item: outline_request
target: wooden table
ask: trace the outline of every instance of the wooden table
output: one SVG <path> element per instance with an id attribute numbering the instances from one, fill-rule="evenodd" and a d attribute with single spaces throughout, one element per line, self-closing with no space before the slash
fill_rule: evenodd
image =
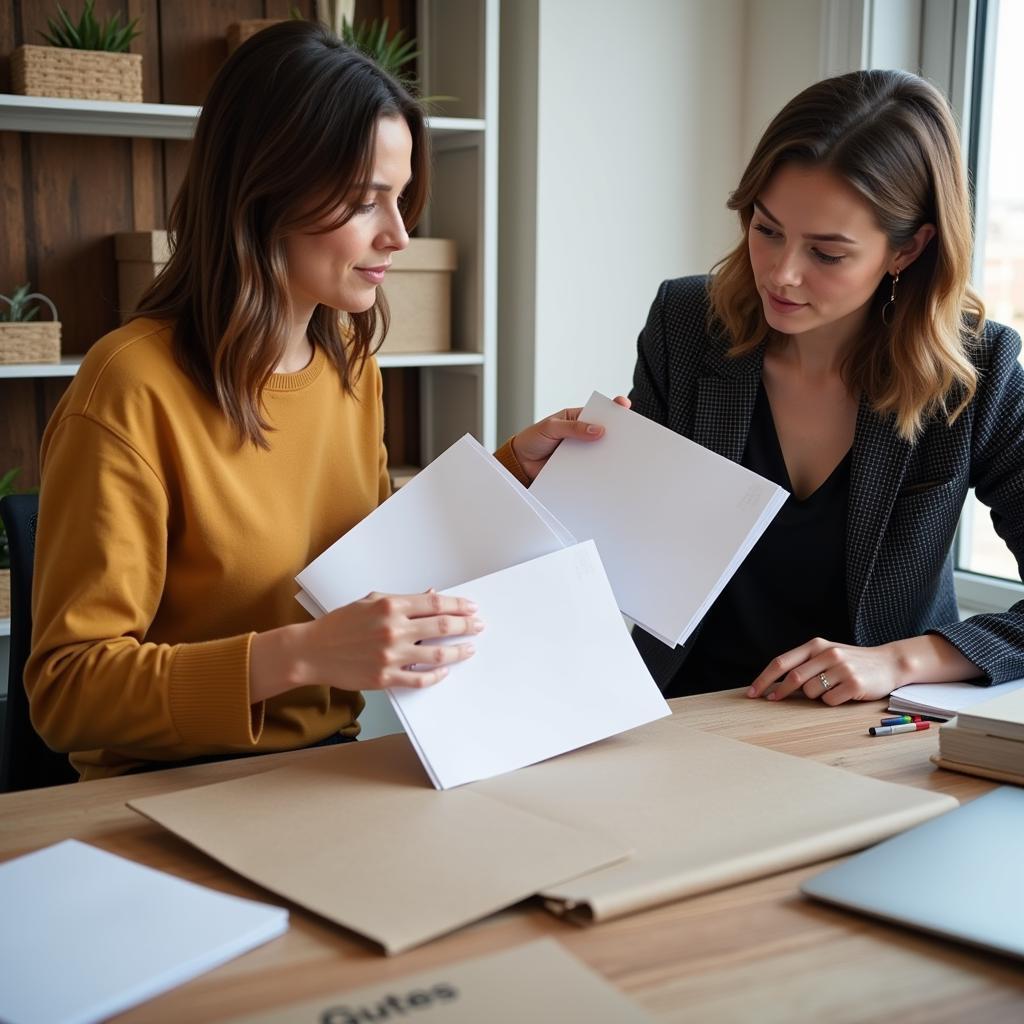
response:
<path id="1" fill-rule="evenodd" d="M 560 921 L 530 902 L 400 956 L 386 959 L 358 937 L 293 906 L 288 934 L 116 1019 L 123 1021 L 205 1022 L 334 993 L 551 936 L 664 1021 L 822 1021 L 951 1022 L 1024 1021 L 1024 969 L 1015 961 L 815 904 L 797 895 L 800 881 L 822 869 L 817 865 L 683 901 L 584 929 Z M 125 800 L 270 770 L 316 753 L 297 752 L 0 796 L 0 861 L 70 836 L 226 892 L 281 903 L 125 807 Z M 937 769 L 927 760 L 937 747 L 937 730 L 873 739 L 865 734 L 885 708 L 881 702 L 830 707 L 796 698 L 778 704 L 744 699 L 740 690 L 681 699 L 672 703 L 688 725 L 882 779 L 949 793 L 964 802 L 993 788 L 985 781 Z M 1020 857 L 1020 851 L 992 850 L 992 857 Z M 922 899 L 937 899 L 942 894 L 922 892 Z"/>

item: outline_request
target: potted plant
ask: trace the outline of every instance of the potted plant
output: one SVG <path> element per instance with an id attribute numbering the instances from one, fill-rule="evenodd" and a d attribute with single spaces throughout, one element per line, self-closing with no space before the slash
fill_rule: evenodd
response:
<path id="1" fill-rule="evenodd" d="M 11 614 L 10 591 L 10 554 L 8 541 L 5 528 L 2 520 L 0 520 L 0 618 L 7 618 Z M 20 467 L 16 467 L 9 470 L 0 477 L 0 499 L 14 493 L 14 481 L 20 471 Z"/>
<path id="2" fill-rule="evenodd" d="M 30 285 L 26 283 L 20 287 L 10 296 L 0 294 L 0 364 L 21 363 L 55 363 L 60 360 L 61 326 L 54 303 L 43 294 L 30 292 Z M 38 321 L 39 301 L 47 306 L 52 316 L 52 322 Z"/>
<path id="3" fill-rule="evenodd" d="M 347 45 L 367 55 L 414 94 L 419 95 L 420 85 L 416 76 L 407 66 L 419 56 L 414 37 L 406 39 L 406 31 L 402 28 L 389 38 L 389 23 L 387 18 L 354 24 L 354 0 L 316 0 L 317 19 Z M 237 22 L 229 26 L 227 33 L 229 54 L 254 34 L 285 19 L 251 19 Z M 302 14 L 293 6 L 291 18 L 302 20 Z M 434 97 L 425 99 L 444 99 L 449 97 Z"/>
<path id="4" fill-rule="evenodd" d="M 15 49 L 10 57 L 14 93 L 23 95 L 137 102 L 142 102 L 142 55 L 127 52 L 131 41 L 140 33 L 136 30 L 137 18 L 123 25 L 119 12 L 102 21 L 94 13 L 94 0 L 85 0 L 83 11 L 76 23 L 59 3 L 56 17 L 47 17 L 49 32 L 39 32 L 49 45 L 24 45 Z"/>

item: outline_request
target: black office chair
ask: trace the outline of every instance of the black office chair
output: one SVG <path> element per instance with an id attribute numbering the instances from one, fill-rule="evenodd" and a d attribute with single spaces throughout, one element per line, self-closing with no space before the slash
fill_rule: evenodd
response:
<path id="1" fill-rule="evenodd" d="M 31 646 L 31 598 L 38 501 L 37 494 L 19 494 L 0 499 L 0 515 L 6 528 L 11 560 L 11 626 L 7 705 L 0 737 L 0 793 L 75 782 L 79 777 L 68 761 L 67 754 L 52 751 L 35 731 L 30 720 L 28 700 L 23 685 L 23 672 Z"/>

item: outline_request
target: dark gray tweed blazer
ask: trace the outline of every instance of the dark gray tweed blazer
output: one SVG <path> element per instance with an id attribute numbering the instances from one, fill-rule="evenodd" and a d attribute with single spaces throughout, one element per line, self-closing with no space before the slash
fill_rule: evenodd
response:
<path id="1" fill-rule="evenodd" d="M 868 646 L 931 632 L 944 636 L 983 671 L 991 684 L 1024 676 L 1024 600 L 1003 613 L 977 615 L 959 622 L 954 589 L 951 546 L 969 487 L 991 509 L 994 525 L 1021 567 L 1024 554 L 1024 372 L 1018 362 L 1021 340 L 1012 329 L 989 321 L 974 357 L 979 373 L 979 388 L 972 403 L 951 428 L 937 418 L 913 445 L 898 437 L 889 418 L 876 415 L 863 400 L 858 413 L 852 457 L 847 537 L 845 590 L 855 643 Z M 737 463 L 743 455 L 762 368 L 762 351 L 738 359 L 725 357 L 725 342 L 707 332 L 707 277 L 667 280 L 660 288 L 639 341 L 632 394 L 633 409 Z M 685 659 L 685 647 L 672 650 L 637 627 L 633 636 L 656 681 L 664 688 Z"/>

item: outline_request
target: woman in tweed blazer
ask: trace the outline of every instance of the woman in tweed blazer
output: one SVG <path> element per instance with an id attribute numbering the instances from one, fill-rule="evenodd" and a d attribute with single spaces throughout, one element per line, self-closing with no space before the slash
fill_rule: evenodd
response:
<path id="1" fill-rule="evenodd" d="M 787 105 L 768 128 L 728 205 L 739 212 L 745 238 L 709 278 L 683 278 L 662 284 L 639 342 L 632 397 L 633 409 L 725 456 L 763 472 L 774 451 L 794 510 L 832 487 L 834 501 L 806 526 L 771 540 L 774 522 L 754 550 L 770 553 L 743 578 L 737 573 L 688 646 L 672 650 L 637 628 L 636 641 L 657 681 L 670 695 L 749 684 L 748 696 L 780 699 L 798 690 L 831 704 L 881 697 L 905 682 L 969 680 L 988 685 L 1024 675 L 1024 601 L 1004 612 L 958 620 L 950 549 L 969 487 L 991 508 L 996 529 L 1019 562 L 1024 554 L 1024 381 L 1015 331 L 984 319 L 983 307 L 968 287 L 971 239 L 968 202 L 954 124 L 941 95 L 921 79 L 901 72 L 868 71 L 812 85 Z M 801 632 L 771 652 L 757 647 L 758 628 L 787 616 Z"/>

